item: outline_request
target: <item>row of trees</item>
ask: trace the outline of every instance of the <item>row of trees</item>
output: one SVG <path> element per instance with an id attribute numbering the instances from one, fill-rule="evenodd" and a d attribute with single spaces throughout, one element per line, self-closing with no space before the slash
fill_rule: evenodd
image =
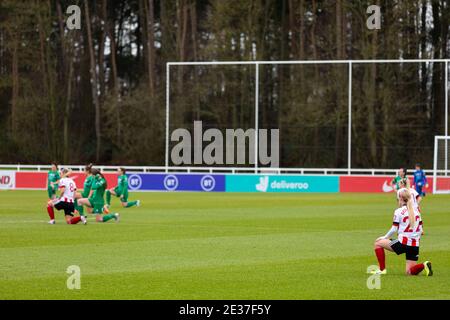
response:
<path id="1" fill-rule="evenodd" d="M 76 0 L 1 0 L 0 8 L 0 163 L 25 163 L 48 162 L 54 159 L 67 163 L 88 162 L 157 165 L 164 164 L 166 65 L 167 61 L 185 61 L 296 60 L 450 58 L 449 36 L 450 4 L 445 0 L 413 0 L 336 1 L 314 0 L 165 0 Z M 353 69 L 352 152 L 353 167 L 394 167 L 420 161 L 426 166 L 431 166 L 434 134 L 443 134 L 445 102 L 444 84 L 445 72 L 444 64 L 355 65 Z M 346 167 L 347 147 L 347 103 L 348 71 L 346 65 L 286 65 L 282 66 L 260 66 L 259 105 L 260 128 L 280 128 L 280 165 L 302 167 Z M 191 128 L 194 120 L 203 120 L 205 127 L 232 128 L 254 128 L 254 66 L 228 66 L 224 67 L 171 67 L 171 130 L 178 127 Z M 366 25 L 368 5 L 382 6 L 381 30 L 369 30 Z M 68 30 L 66 8 L 74 3 L 81 8 L 81 30 Z"/>

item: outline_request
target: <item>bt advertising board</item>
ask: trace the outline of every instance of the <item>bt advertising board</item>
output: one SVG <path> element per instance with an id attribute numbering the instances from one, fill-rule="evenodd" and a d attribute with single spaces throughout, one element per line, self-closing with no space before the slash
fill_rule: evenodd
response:
<path id="1" fill-rule="evenodd" d="M 225 175 L 193 174 L 154 174 L 150 173 L 146 174 L 138 173 L 127 173 L 128 178 L 129 190 L 132 191 L 188 191 L 211 192 L 221 192 L 225 191 Z"/>

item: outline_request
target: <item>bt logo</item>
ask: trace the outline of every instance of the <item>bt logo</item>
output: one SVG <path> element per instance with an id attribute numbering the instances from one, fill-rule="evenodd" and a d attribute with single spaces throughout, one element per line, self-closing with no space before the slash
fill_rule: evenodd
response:
<path id="1" fill-rule="evenodd" d="M 139 175 L 133 174 L 134 175 L 130 175 L 128 179 L 129 183 L 130 189 L 135 190 L 137 190 L 141 188 L 142 184 L 142 179 Z"/>
<path id="2" fill-rule="evenodd" d="M 179 183 L 177 177 L 173 175 L 169 175 L 164 178 L 164 187 L 169 191 L 173 191 L 177 189 Z"/>
<path id="3" fill-rule="evenodd" d="M 200 182 L 201 187 L 203 190 L 208 192 L 214 190 L 216 182 L 213 176 L 209 175 L 203 176 Z"/>

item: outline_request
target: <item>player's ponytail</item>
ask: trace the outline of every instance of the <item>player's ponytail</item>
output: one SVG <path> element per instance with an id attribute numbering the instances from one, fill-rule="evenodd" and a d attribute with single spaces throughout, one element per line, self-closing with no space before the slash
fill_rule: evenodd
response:
<path id="1" fill-rule="evenodd" d="M 98 176 L 102 178 L 103 180 L 104 178 L 105 184 L 105 188 L 107 188 L 107 181 L 106 179 L 99 169 L 93 168 L 91 171 L 92 175 L 94 176 Z"/>
<path id="2" fill-rule="evenodd" d="M 85 166 L 85 171 L 89 173 L 93 173 L 90 171 L 92 171 L 93 165 L 94 164 L 90 163 L 89 164 Z"/>
<path id="3" fill-rule="evenodd" d="M 408 211 L 408 215 L 410 227 L 411 230 L 414 230 L 415 226 L 415 215 L 414 211 L 413 202 L 411 199 L 411 194 L 409 190 L 407 189 L 402 192 L 402 199 L 406 204 Z"/>
<path id="4" fill-rule="evenodd" d="M 100 172 L 99 171 L 99 175 L 104 179 L 105 183 L 105 188 L 107 188 L 107 181 L 103 174 Z"/>

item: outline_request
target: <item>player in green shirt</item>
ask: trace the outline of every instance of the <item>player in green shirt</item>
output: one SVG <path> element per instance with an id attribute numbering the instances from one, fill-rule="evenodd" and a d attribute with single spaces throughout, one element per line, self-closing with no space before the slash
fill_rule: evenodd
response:
<path id="1" fill-rule="evenodd" d="M 58 170 L 58 166 L 55 162 L 51 164 L 51 169 L 48 173 L 47 186 L 48 198 L 51 200 L 56 198 L 56 192 L 58 189 L 58 181 L 61 179 L 60 174 Z"/>
<path id="2" fill-rule="evenodd" d="M 89 198 L 89 197 L 91 193 L 91 189 L 94 178 L 91 172 L 93 165 L 91 162 L 90 164 L 86 165 L 85 168 L 85 173 L 86 177 L 84 183 L 82 192 L 77 192 L 75 198 L 75 209 L 82 217 L 84 214 L 84 208 L 83 206 L 78 204 L 78 199 L 85 198 Z M 92 213 L 92 208 L 87 207 L 88 213 Z"/>
<path id="3" fill-rule="evenodd" d="M 121 203 L 124 208 L 129 208 L 135 206 L 140 206 L 140 200 L 132 201 L 128 202 L 128 179 L 126 175 L 126 170 L 123 168 L 118 168 L 118 183 L 116 187 L 108 190 L 106 190 L 106 201 L 108 208 L 111 203 L 111 194 L 115 196 L 120 198 Z"/>
<path id="4" fill-rule="evenodd" d="M 391 185 L 394 189 L 396 191 L 400 189 L 400 188 L 399 184 L 402 179 L 406 177 L 407 172 L 406 169 L 402 168 L 400 168 L 398 172 L 398 175 L 391 181 Z"/>
<path id="5" fill-rule="evenodd" d="M 92 191 L 88 198 L 83 198 L 78 200 L 78 205 L 84 205 L 90 208 L 93 208 L 93 214 L 96 214 L 96 222 L 106 222 L 113 219 L 117 222 L 119 221 L 120 217 L 118 213 L 109 213 L 109 211 L 105 205 L 104 198 L 105 191 L 107 187 L 107 182 L 105 178 L 99 169 L 91 169 L 91 171 L 93 178 L 91 189 Z M 105 213 L 105 215 L 102 214 Z"/>

